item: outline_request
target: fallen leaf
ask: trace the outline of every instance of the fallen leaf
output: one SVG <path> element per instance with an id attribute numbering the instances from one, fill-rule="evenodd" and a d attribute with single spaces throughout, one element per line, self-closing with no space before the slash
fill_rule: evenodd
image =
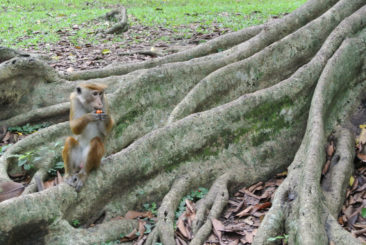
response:
<path id="1" fill-rule="evenodd" d="M 342 216 L 338 218 L 338 223 L 342 226 L 344 226 L 344 222 Z"/>
<path id="2" fill-rule="evenodd" d="M 212 222 L 214 234 L 218 237 L 218 238 L 221 243 L 222 237 L 222 231 L 224 231 L 224 225 L 219 220 L 212 218 L 211 220 Z"/>
<path id="3" fill-rule="evenodd" d="M 138 240 L 139 242 L 143 237 L 146 229 L 145 228 L 145 226 L 146 222 L 141 220 L 139 220 L 139 226 L 138 233 L 140 234 Z"/>
<path id="4" fill-rule="evenodd" d="M 195 213 L 195 209 L 194 204 L 191 200 L 187 199 L 185 200 L 187 211 L 188 209 L 190 213 Z"/>
<path id="5" fill-rule="evenodd" d="M 132 241 L 133 240 L 137 238 L 138 237 L 137 234 L 137 229 L 135 228 L 134 230 L 119 240 L 122 242 Z"/>
<path id="6" fill-rule="evenodd" d="M 104 55 L 110 54 L 112 52 L 108 49 L 103 49 L 101 53 Z"/>
<path id="7" fill-rule="evenodd" d="M 0 182 L 0 202 L 1 202 L 8 199 L 19 196 L 23 191 L 25 187 L 21 184 L 16 182 L 10 181 L 3 181 L 5 182 Z"/>
<path id="8" fill-rule="evenodd" d="M 254 191 L 263 189 L 263 182 L 259 182 L 249 187 L 248 190 L 250 192 L 254 192 Z"/>
<path id="9" fill-rule="evenodd" d="M 355 179 L 352 175 L 350 178 L 349 185 L 352 187 L 354 183 Z"/>
<path id="10" fill-rule="evenodd" d="M 235 215 L 237 216 L 240 217 L 242 217 L 250 215 L 251 211 L 253 208 L 253 206 L 250 206 L 248 207 L 239 213 Z"/>
<path id="11" fill-rule="evenodd" d="M 190 239 L 190 234 L 186 228 L 184 222 L 182 218 L 179 218 L 177 222 L 177 227 L 180 232 L 185 238 Z"/>
<path id="12" fill-rule="evenodd" d="M 263 203 L 260 203 L 254 206 L 253 210 L 250 212 L 253 213 L 259 210 L 265 209 L 271 207 L 272 203 L 271 205 L 271 202 L 267 202 Z"/>
<path id="13" fill-rule="evenodd" d="M 175 240 L 176 240 L 176 245 L 187 245 L 187 242 L 183 240 L 183 239 L 178 236 L 177 236 Z"/>
<path id="14" fill-rule="evenodd" d="M 12 134 L 8 131 L 5 136 L 4 136 L 2 140 L 4 143 L 8 143 L 9 139 L 10 139 Z"/>
<path id="15" fill-rule="evenodd" d="M 323 176 L 326 175 L 327 171 L 328 172 L 331 162 L 329 159 L 328 159 L 325 164 L 323 168 L 322 173 Z"/>
<path id="16" fill-rule="evenodd" d="M 63 182 L 64 182 L 62 175 L 58 172 L 60 171 L 57 171 L 57 180 L 58 184 L 59 184 Z"/>
<path id="17" fill-rule="evenodd" d="M 151 212 L 150 211 L 146 212 L 140 212 L 131 210 L 129 211 L 125 214 L 125 218 L 128 219 L 135 219 L 140 217 L 143 218 L 152 218 L 153 216 Z"/>
<path id="18" fill-rule="evenodd" d="M 333 155 L 335 150 L 334 142 L 332 141 L 331 140 L 327 147 L 327 156 L 329 160 Z"/>
<path id="19" fill-rule="evenodd" d="M 366 162 L 366 154 L 358 153 L 357 154 L 358 159 L 359 159 L 364 162 Z"/>
<path id="20" fill-rule="evenodd" d="M 251 244 L 253 243 L 253 237 L 254 239 L 253 233 L 247 232 L 246 233 L 245 237 L 247 242 Z"/>
<path id="21" fill-rule="evenodd" d="M 44 187 L 44 189 L 46 189 L 50 188 L 54 186 L 56 186 L 55 179 L 51 179 L 51 180 L 46 181 L 43 183 Z"/>
<path id="22" fill-rule="evenodd" d="M 238 191 L 241 192 L 256 199 L 260 200 L 261 198 L 261 197 L 250 192 L 245 188 L 242 189 Z"/>

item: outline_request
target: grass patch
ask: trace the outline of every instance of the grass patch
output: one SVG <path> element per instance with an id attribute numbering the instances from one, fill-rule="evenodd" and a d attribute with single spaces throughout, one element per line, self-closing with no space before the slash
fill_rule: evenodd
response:
<path id="1" fill-rule="evenodd" d="M 60 39 L 60 32 L 68 32 L 68 36 L 73 44 L 84 43 L 92 43 L 97 44 L 101 41 L 96 38 L 94 32 L 98 29 L 102 29 L 106 23 L 98 25 L 90 23 L 91 20 L 103 15 L 121 3 L 128 8 L 128 13 L 135 18 L 129 20 L 131 25 L 160 26 L 170 29 L 174 32 L 189 37 L 191 32 L 210 33 L 214 24 L 219 28 L 228 28 L 234 31 L 245 27 L 262 23 L 272 16 L 279 16 L 292 11 L 302 4 L 307 0 L 290 1 L 286 0 L 248 0 L 244 1 L 230 0 L 188 0 L 184 1 L 178 0 L 100 0 L 92 1 L 70 0 L 0 0 L 0 45 L 11 47 L 30 47 L 37 49 L 38 43 L 57 43 Z M 84 25 L 89 21 L 90 25 Z M 82 27 L 78 27 L 84 23 Z"/>

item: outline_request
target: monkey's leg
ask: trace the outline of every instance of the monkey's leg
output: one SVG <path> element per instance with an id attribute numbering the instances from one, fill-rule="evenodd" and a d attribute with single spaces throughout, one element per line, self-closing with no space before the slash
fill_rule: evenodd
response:
<path id="1" fill-rule="evenodd" d="M 76 160 L 79 149 L 79 145 L 78 141 L 74 138 L 70 136 L 66 139 L 64 147 L 62 154 L 62 156 L 64 163 L 65 174 L 66 176 L 64 181 L 70 185 L 75 187 L 75 182 L 73 176 L 71 176 L 75 173 L 75 169 L 77 158 Z"/>
<path id="2" fill-rule="evenodd" d="M 104 149 L 104 145 L 102 141 L 99 137 L 95 137 L 90 141 L 90 145 L 85 164 L 85 167 L 81 169 L 78 175 L 78 178 L 75 186 L 76 190 L 76 191 L 80 191 L 81 188 L 85 182 L 91 170 L 100 166 L 101 159 L 103 156 L 105 151 Z"/>

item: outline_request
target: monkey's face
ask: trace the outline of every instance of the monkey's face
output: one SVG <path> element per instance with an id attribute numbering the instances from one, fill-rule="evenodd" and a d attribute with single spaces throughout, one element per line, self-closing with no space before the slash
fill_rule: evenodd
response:
<path id="1" fill-rule="evenodd" d="M 90 112 L 98 110 L 103 110 L 104 106 L 104 90 L 93 90 L 88 88 L 82 87 L 77 87 L 76 90 L 77 95 L 78 99 L 85 109 L 89 112 Z"/>

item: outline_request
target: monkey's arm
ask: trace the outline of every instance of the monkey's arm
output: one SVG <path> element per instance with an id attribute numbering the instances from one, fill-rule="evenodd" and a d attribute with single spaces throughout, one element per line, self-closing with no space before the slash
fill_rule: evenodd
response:
<path id="1" fill-rule="evenodd" d="M 114 121 L 110 115 L 109 114 L 107 120 L 105 120 L 105 124 L 106 130 L 108 133 L 110 132 L 114 124 Z"/>
<path id="2" fill-rule="evenodd" d="M 73 133 L 77 135 L 82 133 L 85 128 L 90 122 L 98 120 L 97 115 L 96 115 L 92 113 L 88 113 L 76 119 L 71 120 L 70 123 L 70 127 Z"/>

